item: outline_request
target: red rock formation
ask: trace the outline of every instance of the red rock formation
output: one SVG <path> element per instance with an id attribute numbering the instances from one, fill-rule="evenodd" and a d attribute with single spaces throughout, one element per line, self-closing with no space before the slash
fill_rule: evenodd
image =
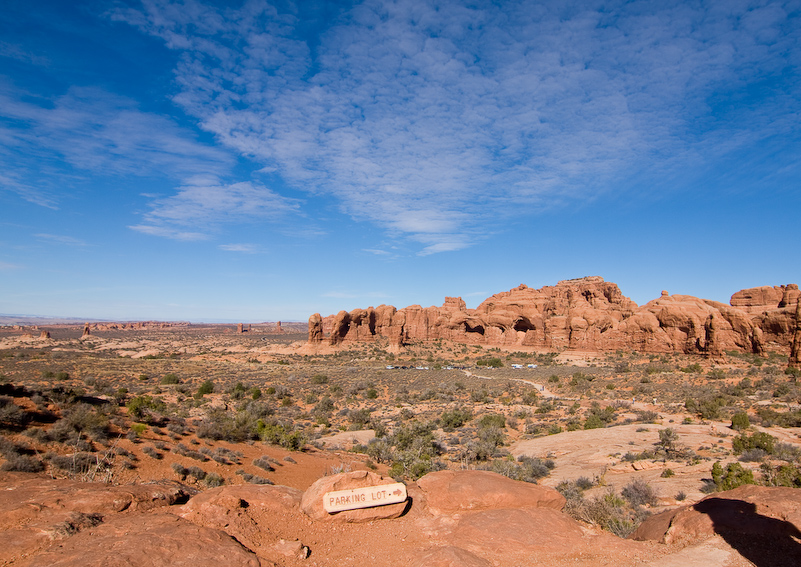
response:
<path id="1" fill-rule="evenodd" d="M 737 538 L 757 534 L 762 538 L 793 536 L 798 537 L 801 533 L 801 492 L 793 488 L 745 485 L 732 490 L 711 495 L 694 504 L 663 512 L 650 517 L 642 523 L 629 538 L 641 541 L 651 540 L 670 544 L 675 543 L 692 544 L 718 534 Z"/>
<path id="2" fill-rule="evenodd" d="M 391 346 L 399 346 L 417 340 L 447 339 L 455 342 L 493 346 L 518 346 L 552 350 L 572 350 L 603 351 L 629 349 L 645 352 L 674 352 L 718 355 L 728 350 L 760 353 L 767 346 L 774 348 L 789 348 L 795 330 L 794 306 L 799 295 L 798 285 L 756 288 L 735 293 L 730 305 L 683 295 L 669 295 L 665 290 L 660 297 L 641 307 L 623 295 L 616 284 L 604 281 L 600 276 L 561 281 L 557 285 L 534 289 L 522 285 L 509 291 L 493 295 L 474 309 L 467 309 L 461 298 L 447 297 L 442 306 L 424 308 L 416 304 L 399 310 L 391 306 L 344 311 L 322 319 L 317 313 L 309 321 L 309 343 L 321 343 L 327 333 L 329 343 L 334 346 L 351 342 L 369 342 L 381 337 L 388 339 Z"/>
<path id="3" fill-rule="evenodd" d="M 794 368 L 801 368 L 801 300 L 796 300 L 795 321 L 795 331 L 788 361 L 788 366 Z"/>
<path id="4" fill-rule="evenodd" d="M 309 318 L 308 327 L 308 340 L 310 344 L 322 343 L 324 337 L 323 326 L 323 321 L 321 316 L 319 313 L 315 313 Z"/>

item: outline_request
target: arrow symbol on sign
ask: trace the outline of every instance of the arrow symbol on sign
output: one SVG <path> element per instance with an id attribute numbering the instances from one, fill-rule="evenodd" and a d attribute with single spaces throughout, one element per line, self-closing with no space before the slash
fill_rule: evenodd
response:
<path id="1" fill-rule="evenodd" d="M 403 493 L 398 489 L 391 493 L 394 495 L 399 496 Z"/>

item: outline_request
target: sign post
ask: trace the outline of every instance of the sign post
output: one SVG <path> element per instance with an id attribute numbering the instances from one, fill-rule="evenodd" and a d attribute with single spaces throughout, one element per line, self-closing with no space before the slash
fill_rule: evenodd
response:
<path id="1" fill-rule="evenodd" d="M 333 513 L 348 510 L 372 507 L 403 502 L 407 497 L 406 486 L 402 483 L 387 484 L 325 493 L 323 497 L 323 507 L 329 513 Z"/>

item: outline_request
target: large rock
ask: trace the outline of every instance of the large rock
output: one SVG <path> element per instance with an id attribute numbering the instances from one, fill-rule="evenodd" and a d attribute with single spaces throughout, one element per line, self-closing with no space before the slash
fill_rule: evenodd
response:
<path id="1" fill-rule="evenodd" d="M 643 352 L 674 352 L 719 355 L 728 350 L 759 353 L 765 348 L 790 348 L 795 330 L 794 309 L 800 293 L 796 284 L 778 287 L 755 288 L 733 294 L 730 305 L 683 295 L 671 295 L 667 293 L 641 307 L 623 295 L 617 285 L 596 277 L 560 281 L 557 285 L 534 289 L 521 285 L 509 291 L 496 294 L 484 301 L 475 309 L 467 309 L 461 298 L 448 297 L 441 307 L 409 306 L 399 310 L 387 305 L 346 311 L 323 318 L 316 314 L 309 319 L 310 344 L 319 344 L 327 332 L 329 345 L 375 341 L 379 336 L 388 339 L 393 348 L 411 341 L 445 339 L 461 343 L 495 346 L 522 346 L 553 350 L 605 351 L 631 349 Z"/>
<path id="2" fill-rule="evenodd" d="M 223 528 L 232 523 L 234 518 L 246 511 L 248 516 L 270 516 L 277 517 L 286 513 L 299 511 L 303 492 L 297 489 L 285 486 L 261 485 L 244 484 L 224 486 L 204 491 L 191 499 L 184 506 L 173 512 L 183 518 L 208 527 Z"/>
<path id="3" fill-rule="evenodd" d="M 784 307 L 792 303 L 796 303 L 799 293 L 799 289 L 797 284 L 790 284 L 785 286 L 765 286 L 747 289 L 739 291 L 732 295 L 730 302 L 732 306 L 750 314 L 757 314 Z"/>
<path id="4" fill-rule="evenodd" d="M 4 473 L 0 478 L 0 538 L 4 543 L 0 548 L 0 564 L 4 564 L 48 548 L 56 542 L 105 522 L 115 515 L 147 511 L 185 501 L 192 492 L 186 487 L 174 482 L 165 482 L 124 486 L 111 486 L 100 483 L 84 483 L 61 479 L 51 479 L 25 473 Z"/>
<path id="5" fill-rule="evenodd" d="M 424 493 L 427 509 L 433 514 L 443 514 L 466 511 L 536 507 L 560 510 L 564 507 L 566 500 L 559 492 L 551 488 L 512 480 L 500 474 L 488 471 L 477 471 L 473 470 L 453 471 L 446 470 L 427 474 L 418 480 L 417 484 Z"/>
<path id="6" fill-rule="evenodd" d="M 770 536 L 781 535 L 801 536 L 801 491 L 791 488 L 745 485 L 732 490 L 711 495 L 694 504 L 657 514 L 645 520 L 630 537 L 636 540 L 650 540 L 665 543 L 695 543 L 716 534 L 733 533 Z"/>
<path id="7" fill-rule="evenodd" d="M 299 510 L 303 492 L 297 489 L 283 486 L 245 484 L 223 486 L 207 490 L 189 500 L 184 506 L 172 508 L 171 512 L 193 523 L 204 527 L 222 530 L 260 557 L 280 565 L 285 557 L 305 557 L 309 548 L 295 538 L 304 534 L 294 531 L 292 527 L 309 520 Z"/>
<path id="8" fill-rule="evenodd" d="M 788 362 L 788 366 L 796 368 L 801 368 L 801 300 L 796 300 L 795 323 L 795 330 Z"/>
<path id="9" fill-rule="evenodd" d="M 309 343 L 314 344 L 321 343 L 323 340 L 323 321 L 321 315 L 318 313 L 314 313 L 310 318 L 308 324 L 308 339 Z"/>
<path id="10" fill-rule="evenodd" d="M 259 561 L 258 557 L 222 531 L 199 526 L 170 514 L 151 513 L 115 516 L 108 521 L 72 536 L 50 550 L 19 563 L 22 567 L 47 565 L 52 567 L 164 566 L 181 567 L 218 567 L 222 565 L 234 565 L 246 567 L 258 567 L 264 563 Z"/>
<path id="11" fill-rule="evenodd" d="M 695 504 L 653 516 L 645 521 L 632 535 L 632 539 L 657 541 L 670 544 L 691 545 L 715 536 L 721 536 L 729 546 L 756 565 L 768 567 L 793 567 L 801 565 L 801 546 L 798 542 L 801 537 L 801 491 L 793 488 L 774 488 L 746 485 L 733 490 L 708 496 Z"/>
<path id="12" fill-rule="evenodd" d="M 326 511 L 323 506 L 323 495 L 328 492 L 376 486 L 395 483 L 394 479 L 384 477 L 370 471 L 354 471 L 321 478 L 305 491 L 302 498 L 301 505 L 301 510 L 314 520 L 352 523 L 365 522 L 381 519 L 397 518 L 405 512 L 409 504 L 408 500 L 404 502 L 373 507 L 342 511 L 331 514 Z"/>

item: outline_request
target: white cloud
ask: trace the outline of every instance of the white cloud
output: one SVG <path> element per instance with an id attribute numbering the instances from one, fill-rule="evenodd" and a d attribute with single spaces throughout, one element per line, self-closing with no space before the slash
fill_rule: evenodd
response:
<path id="1" fill-rule="evenodd" d="M 0 85 L 0 115 L 6 119 L 0 125 L 0 156 L 9 164 L 0 178 L 0 186 L 42 206 L 56 208 L 59 198 L 71 184 L 84 182 L 86 177 L 111 176 L 166 176 L 173 179 L 193 178 L 199 176 L 217 176 L 228 171 L 234 161 L 228 152 L 198 143 L 191 135 L 168 119 L 155 114 L 140 111 L 133 101 L 98 89 L 73 87 L 67 93 L 52 100 L 31 101 L 31 97 L 9 85 Z"/>
<path id="2" fill-rule="evenodd" d="M 132 225 L 127 228 L 149 235 L 158 236 L 183 241 L 190 241 L 207 240 L 210 236 L 204 233 L 189 231 L 184 231 L 169 227 L 153 225 Z"/>
<path id="3" fill-rule="evenodd" d="M 33 236 L 41 240 L 53 242 L 69 246 L 82 247 L 88 246 L 86 242 L 80 239 L 63 235 L 56 235 L 44 233 L 38 233 Z"/>
<path id="4" fill-rule="evenodd" d="M 220 249 L 226 251 L 233 252 L 237 252 L 251 254 L 259 252 L 259 246 L 252 244 L 224 244 L 217 247 Z"/>
<path id="5" fill-rule="evenodd" d="M 655 176 L 713 160 L 759 139 L 792 132 L 797 118 L 798 85 L 787 96 L 762 99 L 759 105 L 709 105 L 747 87 L 748 83 L 799 64 L 800 31 L 787 25 L 787 6 L 658 4 L 653 6 L 545 3 L 525 0 L 465 7 L 462 2 L 367 0 L 340 14 L 313 44 L 306 44 L 297 24 L 303 13 L 285 14 L 263 2 L 249 2 L 241 9 L 220 11 L 199 2 L 148 0 L 143 11 L 117 12 L 114 17 L 140 27 L 183 54 L 175 73 L 181 90 L 174 100 L 226 146 L 276 172 L 298 189 L 335 195 L 349 215 L 378 223 L 391 233 L 407 235 L 423 246 L 422 255 L 464 248 L 495 224 L 514 216 L 600 196 L 646 170 Z"/>
<path id="6" fill-rule="evenodd" d="M 201 233 L 192 232 L 186 233 L 181 227 L 203 227 L 211 229 L 224 223 L 242 222 L 257 219 L 274 219 L 282 217 L 297 210 L 299 206 L 297 201 L 283 197 L 266 187 L 247 181 L 228 185 L 219 183 L 213 184 L 201 184 L 180 187 L 176 195 L 154 200 L 151 204 L 151 210 L 143 215 L 146 224 L 130 228 L 148 233 L 180 239 L 197 239 Z"/>

